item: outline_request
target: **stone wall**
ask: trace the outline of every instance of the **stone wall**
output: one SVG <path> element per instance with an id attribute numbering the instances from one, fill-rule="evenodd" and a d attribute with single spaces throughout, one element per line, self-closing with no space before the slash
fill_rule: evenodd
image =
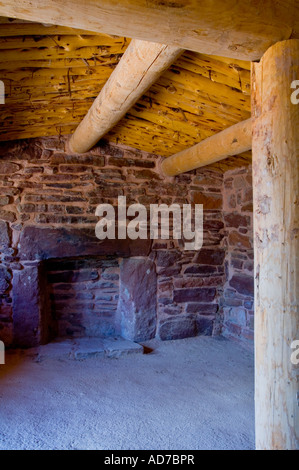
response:
<path id="1" fill-rule="evenodd" d="M 223 212 L 226 234 L 226 241 L 227 245 L 226 260 L 226 282 L 224 288 L 224 295 L 221 303 L 223 315 L 223 328 L 222 332 L 224 336 L 238 340 L 248 344 L 253 344 L 254 332 L 254 279 L 253 275 L 254 265 L 253 238 L 253 209 L 252 178 L 251 167 L 247 167 L 225 172 L 224 178 L 223 203 L 224 201 Z"/>
<path id="2" fill-rule="evenodd" d="M 1 262 L 0 267 L 0 339 L 10 346 L 13 340 L 12 319 L 12 307 L 11 286 L 13 269 L 18 269 L 22 267 L 16 262 L 14 256 L 15 250 L 11 247 L 12 243 L 11 236 L 11 230 L 8 223 L 0 219 L 0 258 Z M 0 201 L 10 202 L 5 199 L 6 196 L 0 196 Z"/>
<path id="3" fill-rule="evenodd" d="M 27 325 L 28 331 L 35 330 L 34 323 L 42 310 L 36 303 L 36 289 L 30 280 L 35 276 L 43 284 L 42 292 L 48 294 L 52 314 L 58 321 L 58 334 L 65 335 L 95 334 L 99 324 L 100 334 L 116 334 L 122 319 L 119 309 L 119 268 L 125 258 L 140 256 L 154 264 L 157 278 L 155 335 L 164 340 L 204 334 L 217 334 L 221 332 L 223 311 L 219 307 L 224 298 L 226 234 L 223 213 L 223 176 L 219 170 L 203 169 L 173 178 L 160 177 L 157 156 L 118 145 L 103 142 L 89 153 L 82 155 L 71 155 L 65 151 L 65 138 L 47 138 L 0 144 L 0 304 L 0 339 L 9 344 L 22 335 L 22 324 Z M 136 203 L 149 204 L 195 203 L 204 205 L 204 247 L 198 252 L 184 251 L 181 241 L 155 240 L 139 252 L 137 242 L 117 242 L 113 248 L 94 239 L 94 232 L 98 217 L 94 216 L 96 207 L 103 202 L 116 206 L 118 196 L 126 196 L 128 204 Z M 107 263 L 112 262 L 111 266 L 101 264 L 99 260 L 104 254 Z M 23 285 L 24 301 L 16 286 Z"/>

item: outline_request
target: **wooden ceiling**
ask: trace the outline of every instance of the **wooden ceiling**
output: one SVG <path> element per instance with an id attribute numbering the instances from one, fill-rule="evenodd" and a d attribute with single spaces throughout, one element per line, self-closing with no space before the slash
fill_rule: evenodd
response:
<path id="1" fill-rule="evenodd" d="M 119 61 L 131 40 L 123 38 L 57 26 L 49 26 L 4 18 L 0 18 L 0 79 L 5 83 L 6 103 L 0 106 L 0 141 L 72 133 L 83 118 Z M 250 117 L 250 62 L 205 55 L 187 51 L 162 76 L 136 104 L 119 124 L 106 135 L 107 139 L 164 156 L 169 156 L 193 145 L 209 136 Z"/>

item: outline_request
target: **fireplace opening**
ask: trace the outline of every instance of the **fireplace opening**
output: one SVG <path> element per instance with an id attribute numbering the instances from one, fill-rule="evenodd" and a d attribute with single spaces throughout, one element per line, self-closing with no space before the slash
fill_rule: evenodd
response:
<path id="1" fill-rule="evenodd" d="M 56 337 L 62 338 L 73 337 L 104 337 L 121 334 L 118 312 L 120 267 L 119 259 L 107 256 L 107 257 L 60 259 L 53 259 L 43 262 L 47 281 L 53 329 Z"/>

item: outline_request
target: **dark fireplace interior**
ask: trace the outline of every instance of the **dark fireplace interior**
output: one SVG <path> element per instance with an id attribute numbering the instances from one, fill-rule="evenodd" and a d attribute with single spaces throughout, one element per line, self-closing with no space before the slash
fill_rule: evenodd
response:
<path id="1" fill-rule="evenodd" d="M 117 311 L 119 296 L 119 259 L 112 257 L 87 258 L 81 257 L 67 260 L 55 259 L 45 262 L 45 268 L 51 302 L 51 312 L 58 338 L 70 336 L 77 337 L 87 336 L 98 337 L 116 335 L 121 334 L 117 317 Z"/>

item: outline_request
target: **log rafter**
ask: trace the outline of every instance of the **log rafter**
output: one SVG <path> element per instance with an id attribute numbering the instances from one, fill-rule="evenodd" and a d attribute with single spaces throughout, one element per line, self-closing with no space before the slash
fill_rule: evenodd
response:
<path id="1" fill-rule="evenodd" d="M 161 171 L 166 176 L 173 176 L 220 161 L 229 157 L 251 150 L 252 146 L 252 119 L 238 123 L 213 136 L 209 137 L 198 144 L 177 154 L 167 158 L 161 163 Z"/>
<path id="2" fill-rule="evenodd" d="M 132 40 L 129 46 L 120 61 L 117 67 L 114 71 L 96 99 L 85 117 L 76 130 L 69 142 L 69 147 L 72 152 L 81 153 L 87 152 L 91 148 L 111 129 L 118 123 L 136 102 L 150 87 L 171 64 L 182 54 L 183 50 L 177 47 L 137 40 Z"/>
<path id="3" fill-rule="evenodd" d="M 199 2 L 195 0 L 180 0 L 159 2 L 155 0 L 123 0 L 119 1 L 101 0 L 44 0 L 41 8 L 40 0 L 0 0 L 0 15 L 45 23 L 70 27 L 111 34 L 149 41 L 154 41 L 203 53 L 247 60 L 259 60 L 269 47 L 279 41 L 293 37 L 299 39 L 298 0 L 265 0 L 261 2 L 249 0 L 245 3 L 232 0 L 212 0 L 208 2 Z"/>

